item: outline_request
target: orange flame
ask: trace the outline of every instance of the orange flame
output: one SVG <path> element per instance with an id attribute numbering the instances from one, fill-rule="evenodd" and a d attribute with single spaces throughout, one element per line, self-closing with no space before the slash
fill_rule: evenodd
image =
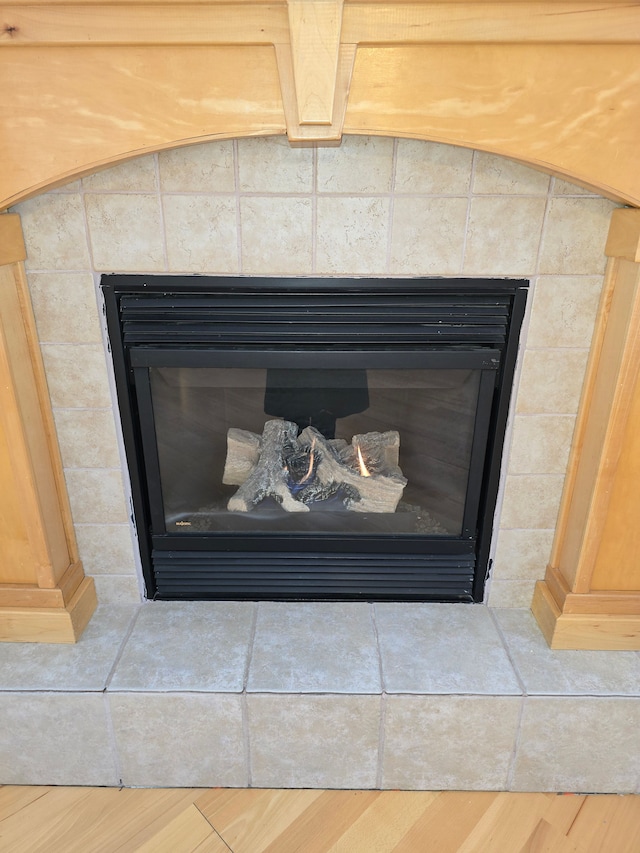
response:
<path id="1" fill-rule="evenodd" d="M 308 470 L 304 476 L 299 482 L 302 483 L 306 482 L 311 476 L 313 472 L 314 460 L 315 439 L 313 439 L 312 444 L 310 449 L 309 462 Z"/>
<path id="2" fill-rule="evenodd" d="M 364 462 L 360 447 L 361 446 L 357 445 L 357 453 L 360 470 L 361 475 L 365 477 L 371 476 Z"/>

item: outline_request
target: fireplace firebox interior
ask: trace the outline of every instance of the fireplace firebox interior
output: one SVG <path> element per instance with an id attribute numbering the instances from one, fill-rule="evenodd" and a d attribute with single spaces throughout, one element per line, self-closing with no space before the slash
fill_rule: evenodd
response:
<path id="1" fill-rule="evenodd" d="M 164 599 L 365 600 L 482 601 L 505 427 L 528 282 L 517 280 L 341 280 L 123 276 L 111 274 L 102 281 L 135 514 L 148 597 Z"/>

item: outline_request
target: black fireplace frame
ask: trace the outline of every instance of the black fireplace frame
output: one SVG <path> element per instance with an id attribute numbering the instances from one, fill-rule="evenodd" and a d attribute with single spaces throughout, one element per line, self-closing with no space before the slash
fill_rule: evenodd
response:
<path id="1" fill-rule="evenodd" d="M 489 572 L 489 554 L 503 446 L 528 282 L 520 279 L 350 279 L 262 278 L 148 275 L 104 275 L 101 282 L 132 494 L 132 518 L 137 530 L 147 597 L 156 599 L 279 600 L 370 600 L 480 602 Z M 487 405 L 479 412 L 475 436 L 486 448 L 482 464 L 471 467 L 467 494 L 476 494 L 475 507 L 467 503 L 462 536 L 380 536 L 244 534 L 168 534 L 152 495 L 160 493 L 159 469 L 143 426 L 154 419 L 147 371 L 155 366 L 283 367 L 292 351 L 299 367 L 338 366 L 348 351 L 349 367 L 439 366 L 480 368 Z M 244 299 L 273 324 L 242 322 L 231 330 Z M 358 319 L 336 320 L 335 310 L 342 303 L 365 311 Z M 380 321 L 387 316 L 388 335 L 380 334 Z M 303 334 L 297 332 L 291 318 L 298 318 Z"/>

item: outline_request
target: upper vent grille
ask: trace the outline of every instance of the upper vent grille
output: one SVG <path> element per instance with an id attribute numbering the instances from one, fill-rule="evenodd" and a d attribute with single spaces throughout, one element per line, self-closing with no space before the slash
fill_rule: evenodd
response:
<path id="1" fill-rule="evenodd" d="M 229 348 L 234 347 L 267 349 L 286 345 L 297 348 L 396 346 L 478 346 L 501 347 L 506 339 L 512 295 L 508 293 L 488 295 L 480 292 L 442 292 L 401 286 L 380 291 L 373 289 L 299 287 L 297 291 L 285 286 L 262 289 L 237 286 L 207 292 L 173 291 L 120 294 L 120 316 L 125 346 Z"/>

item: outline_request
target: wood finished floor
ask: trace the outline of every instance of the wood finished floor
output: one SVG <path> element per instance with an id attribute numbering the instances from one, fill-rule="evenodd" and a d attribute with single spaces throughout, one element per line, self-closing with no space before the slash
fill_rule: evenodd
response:
<path id="1" fill-rule="evenodd" d="M 5 853 L 108 853 L 133 850 L 142 853 L 316 853 L 414 853 L 597 853 L 638 853 L 640 849 L 640 796 L 436 792 L 196 789 L 137 789 L 0 786 L 0 852 Z"/>

